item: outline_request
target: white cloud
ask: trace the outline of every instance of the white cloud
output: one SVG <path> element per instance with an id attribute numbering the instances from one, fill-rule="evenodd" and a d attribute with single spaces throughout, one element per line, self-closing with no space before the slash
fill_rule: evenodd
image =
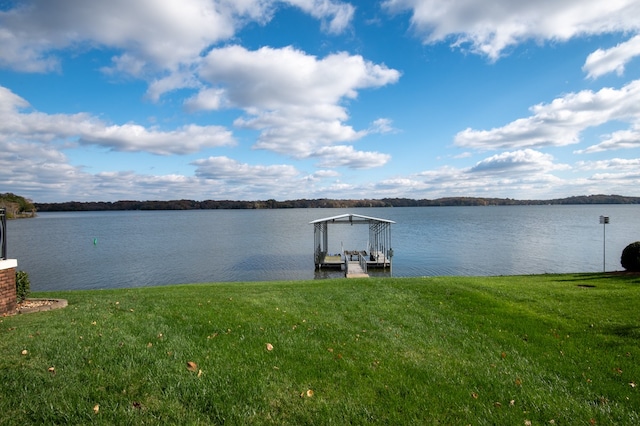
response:
<path id="1" fill-rule="evenodd" d="M 299 159 L 311 157 L 318 149 L 340 142 L 353 142 L 363 137 L 365 133 L 356 131 L 350 126 L 344 124 L 338 119 L 331 120 L 311 117 L 295 117 L 293 109 L 286 110 L 275 113 L 266 112 L 257 117 L 248 119 L 239 119 L 234 122 L 238 126 L 262 131 L 254 148 L 267 150 Z"/>
<path id="2" fill-rule="evenodd" d="M 196 78 L 190 70 L 179 69 L 179 70 L 172 71 L 162 77 L 154 78 L 150 83 L 145 96 L 155 102 L 159 100 L 161 96 L 168 92 L 179 89 L 190 88 L 197 88 L 201 86 L 201 84 Z"/>
<path id="3" fill-rule="evenodd" d="M 320 59 L 290 47 L 279 49 L 264 47 L 255 51 L 250 51 L 240 46 L 230 46 L 212 50 L 203 61 L 198 71 L 200 77 L 211 85 L 186 102 L 186 107 L 191 109 L 204 108 L 236 107 L 245 111 L 246 115 L 235 120 L 235 126 L 261 131 L 254 148 L 268 150 L 296 158 L 327 157 L 329 151 L 319 151 L 335 144 L 356 141 L 372 131 L 379 132 L 389 130 L 391 121 L 382 119 L 375 122 L 372 129 L 357 131 L 344 122 L 349 118 L 342 101 L 357 98 L 358 90 L 379 87 L 396 82 L 400 75 L 398 71 L 366 61 L 360 56 L 352 56 L 345 53 L 336 53 Z M 363 161 L 354 161 L 354 152 L 345 155 L 337 156 L 323 164 L 363 165 Z M 380 165 L 386 156 L 368 153 L 370 164 Z M 344 149 L 337 149 L 332 152 L 346 154 Z M 366 155 L 358 152 L 357 156 Z"/>
<path id="4" fill-rule="evenodd" d="M 198 56 L 203 49 L 212 43 L 231 37 L 235 31 L 235 23 L 233 17 L 220 12 L 215 3 L 207 0 L 168 0 L 161 2 L 150 0 L 115 0 L 107 2 L 96 0 L 32 0 L 0 15 L 0 24 L 4 28 L 2 39 L 4 47 L 0 56 L 0 64 L 19 70 L 49 71 L 56 62 L 52 52 L 61 49 L 86 45 L 98 47 L 104 46 L 127 50 L 129 59 L 134 56 L 138 60 L 148 61 L 162 68 L 172 69 L 181 63 L 189 62 Z"/>
<path id="5" fill-rule="evenodd" d="M 633 172 L 640 173 L 640 158 L 632 159 L 613 158 L 612 159 L 593 161 L 581 161 L 576 163 L 576 168 L 587 171 L 596 170 L 612 170 L 628 172 L 632 171 Z"/>
<path id="6" fill-rule="evenodd" d="M 633 123 L 640 121 L 640 80 L 635 80 L 620 89 L 605 88 L 595 92 L 587 90 L 575 93 L 570 93 L 547 104 L 540 104 L 530 108 L 533 114 L 529 117 L 518 119 L 502 127 L 486 130 L 465 129 L 457 134 L 454 141 L 457 146 L 482 150 L 497 149 L 512 149 L 533 148 L 547 146 L 561 146 L 578 143 L 580 139 L 580 133 L 587 128 L 597 126 L 613 120 L 625 121 Z"/>
<path id="7" fill-rule="evenodd" d="M 397 81 L 400 75 L 398 71 L 366 61 L 361 56 L 344 53 L 335 53 L 320 59 L 291 47 L 277 48 L 264 47 L 254 51 L 248 50 L 241 46 L 236 45 L 212 50 L 205 58 L 198 71 L 200 77 L 215 87 L 223 86 L 231 104 L 241 108 L 253 108 L 265 110 L 275 110 L 288 107 L 309 106 L 316 108 L 311 114 L 318 114 L 323 107 L 329 107 L 325 112 L 344 116 L 343 107 L 336 108 L 336 104 L 343 98 L 356 98 L 359 89 L 383 86 Z"/>
<path id="8" fill-rule="evenodd" d="M 334 178 L 340 176 L 340 173 L 335 170 L 318 170 L 312 174 L 310 178 L 315 179 Z"/>
<path id="9" fill-rule="evenodd" d="M 346 167 L 356 169 L 365 169 L 379 167 L 387 163 L 391 159 L 390 155 L 376 152 L 372 152 L 356 151 L 352 146 L 348 146 L 338 145 L 340 146 L 323 147 L 314 152 L 311 156 L 322 158 L 318 167 Z"/>
<path id="10" fill-rule="evenodd" d="M 60 68 L 57 51 L 68 48 L 81 50 L 85 47 L 105 47 L 124 50 L 123 55 L 114 57 L 114 64 L 106 70 L 128 72 L 139 77 L 147 66 L 157 69 L 174 71 L 183 66 L 193 64 L 204 50 L 221 41 L 231 39 L 240 27 L 250 22 L 264 23 L 270 20 L 279 1 L 275 0 L 164 0 L 160 2 L 153 0 L 113 0 L 109 1 L 93 0 L 31 0 L 17 3 L 15 8 L 0 13 L 0 66 L 22 71 L 47 72 Z M 323 22 L 323 26 L 330 32 L 339 33 L 347 27 L 353 15 L 353 7 L 347 3 L 328 0 L 291 0 L 283 2 L 300 8 Z"/>
<path id="11" fill-rule="evenodd" d="M 147 152 L 159 155 L 194 153 L 206 148 L 235 145 L 232 132 L 220 126 L 206 126 L 188 125 L 174 130 L 166 131 L 152 128 L 150 129 L 136 124 L 110 125 L 86 113 L 70 114 L 47 114 L 35 111 L 24 111 L 30 106 L 27 101 L 0 85 L 0 142 L 33 142 L 48 143 L 59 142 L 97 145 L 117 151 L 138 152 Z"/>
<path id="12" fill-rule="evenodd" d="M 628 31 L 633 32 L 640 30 L 640 3 L 634 0 L 603 1 L 599 0 L 552 0 L 530 1 L 496 0 L 489 2 L 482 2 L 475 0 L 455 0 L 451 1 L 431 0 L 385 0 L 382 6 L 393 13 L 410 11 L 412 28 L 422 36 L 425 43 L 435 43 L 450 40 L 454 47 L 470 46 L 470 50 L 494 60 L 498 59 L 507 48 L 528 40 L 538 40 L 564 41 L 578 36 Z"/>
<path id="13" fill-rule="evenodd" d="M 115 151 L 136 152 L 147 152 L 159 155 L 186 154 L 197 152 L 204 148 L 230 146 L 235 144 L 232 133 L 223 127 L 219 126 L 208 126 L 186 125 L 175 130 L 163 131 L 156 129 L 150 129 L 134 124 L 100 126 L 100 127 L 89 133 L 80 136 L 80 143 L 100 146 L 109 148 Z"/>
<path id="14" fill-rule="evenodd" d="M 232 184 L 236 184 L 240 183 L 254 185 L 266 182 L 280 181 L 285 182 L 298 176 L 299 172 L 292 165 L 275 165 L 267 166 L 259 165 L 253 166 L 245 163 L 241 163 L 227 157 L 222 156 L 196 160 L 191 163 L 197 167 L 196 175 L 202 178 L 221 181 Z"/>
<path id="15" fill-rule="evenodd" d="M 325 31 L 336 34 L 341 33 L 348 27 L 352 20 L 355 9 L 351 4 L 331 1 L 329 0 L 287 0 L 286 2 L 298 7 L 302 10 L 314 17 L 322 20 L 322 26 Z"/>
<path id="16" fill-rule="evenodd" d="M 223 89 L 211 88 L 201 90 L 195 95 L 185 101 L 185 106 L 187 110 L 193 112 L 203 110 L 214 111 L 223 108 L 227 103 L 225 100 L 225 92 Z"/>
<path id="17" fill-rule="evenodd" d="M 383 181 L 376 186 L 389 196 L 398 196 L 393 194 L 403 193 L 416 198 L 433 198 L 457 196 L 496 197 L 511 197 L 520 193 L 522 198 L 553 197 L 553 193 L 561 187 L 564 191 L 571 183 L 553 173 L 557 171 L 569 170 L 572 168 L 565 164 L 556 164 L 551 155 L 528 149 L 502 153 L 486 158 L 467 168 L 460 168 L 449 166 L 424 171 L 411 176 L 400 177 Z"/>
<path id="18" fill-rule="evenodd" d="M 378 133 L 382 134 L 387 133 L 394 133 L 399 131 L 392 126 L 392 120 L 385 118 L 381 118 L 374 120 L 367 133 Z"/>
<path id="19" fill-rule="evenodd" d="M 516 174 L 546 172 L 553 170 L 557 170 L 568 169 L 570 166 L 554 164 L 552 155 L 529 149 L 510 152 L 506 152 L 489 157 L 479 162 L 469 170 L 469 173 L 479 174 L 478 173 L 495 175 L 500 174 Z"/>
<path id="20" fill-rule="evenodd" d="M 213 188 L 224 188 L 227 198 L 238 199 L 248 199 L 277 198 L 282 199 L 295 197 L 304 186 L 303 181 L 304 179 L 296 168 L 290 165 L 252 165 L 222 156 L 195 160 L 191 164 L 196 166 L 195 175 L 205 184 Z M 267 198 L 265 194 L 270 194 Z"/>
<path id="21" fill-rule="evenodd" d="M 611 150 L 624 149 L 640 148 L 640 126 L 636 126 L 635 128 L 627 130 L 616 131 L 606 136 L 602 142 L 598 144 L 590 146 L 583 150 L 577 150 L 573 153 L 579 154 L 583 154 L 599 152 Z"/>
<path id="22" fill-rule="evenodd" d="M 627 41 L 607 50 L 599 49 L 590 54 L 586 60 L 583 69 L 587 73 L 589 78 L 596 78 L 608 73 L 615 71 L 618 75 L 622 75 L 626 64 L 635 57 L 640 55 L 640 35 L 636 35 Z"/>

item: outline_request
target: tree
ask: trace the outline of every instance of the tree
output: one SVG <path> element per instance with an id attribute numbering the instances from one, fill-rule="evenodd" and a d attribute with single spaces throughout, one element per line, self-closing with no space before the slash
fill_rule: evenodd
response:
<path id="1" fill-rule="evenodd" d="M 621 260 L 621 264 L 626 270 L 640 272 L 640 241 L 637 241 L 628 245 L 622 252 Z"/>

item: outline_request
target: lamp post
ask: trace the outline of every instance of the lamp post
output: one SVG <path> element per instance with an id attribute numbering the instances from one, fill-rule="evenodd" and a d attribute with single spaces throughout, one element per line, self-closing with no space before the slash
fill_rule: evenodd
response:
<path id="1" fill-rule="evenodd" d="M 602 216 L 601 214 L 600 219 L 600 224 L 603 224 L 603 272 L 606 272 L 606 224 L 610 224 L 610 218 L 607 216 Z"/>

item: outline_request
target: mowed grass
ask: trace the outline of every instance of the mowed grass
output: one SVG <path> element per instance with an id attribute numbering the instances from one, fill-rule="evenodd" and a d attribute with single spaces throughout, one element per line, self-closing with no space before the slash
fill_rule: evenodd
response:
<path id="1" fill-rule="evenodd" d="M 115 290 L 42 293 L 33 296 L 66 298 L 70 304 L 66 309 L 0 318 L 0 424 L 438 424 L 538 424 L 575 425 L 640 424 L 640 277 L 608 274 L 579 274 L 500 277 L 374 278 L 288 282 L 209 284 Z"/>

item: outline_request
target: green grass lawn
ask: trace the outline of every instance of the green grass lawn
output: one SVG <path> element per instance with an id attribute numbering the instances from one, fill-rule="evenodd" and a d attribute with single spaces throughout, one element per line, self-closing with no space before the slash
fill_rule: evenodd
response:
<path id="1" fill-rule="evenodd" d="M 436 424 L 511 425 L 538 424 L 575 425 L 640 424 L 640 277 L 608 274 L 530 276 L 342 279 L 296 282 L 209 284 L 114 290 L 41 293 L 31 296 L 65 298 L 70 303 L 65 309 L 0 318 L 0 424 L 348 424 Z"/>

